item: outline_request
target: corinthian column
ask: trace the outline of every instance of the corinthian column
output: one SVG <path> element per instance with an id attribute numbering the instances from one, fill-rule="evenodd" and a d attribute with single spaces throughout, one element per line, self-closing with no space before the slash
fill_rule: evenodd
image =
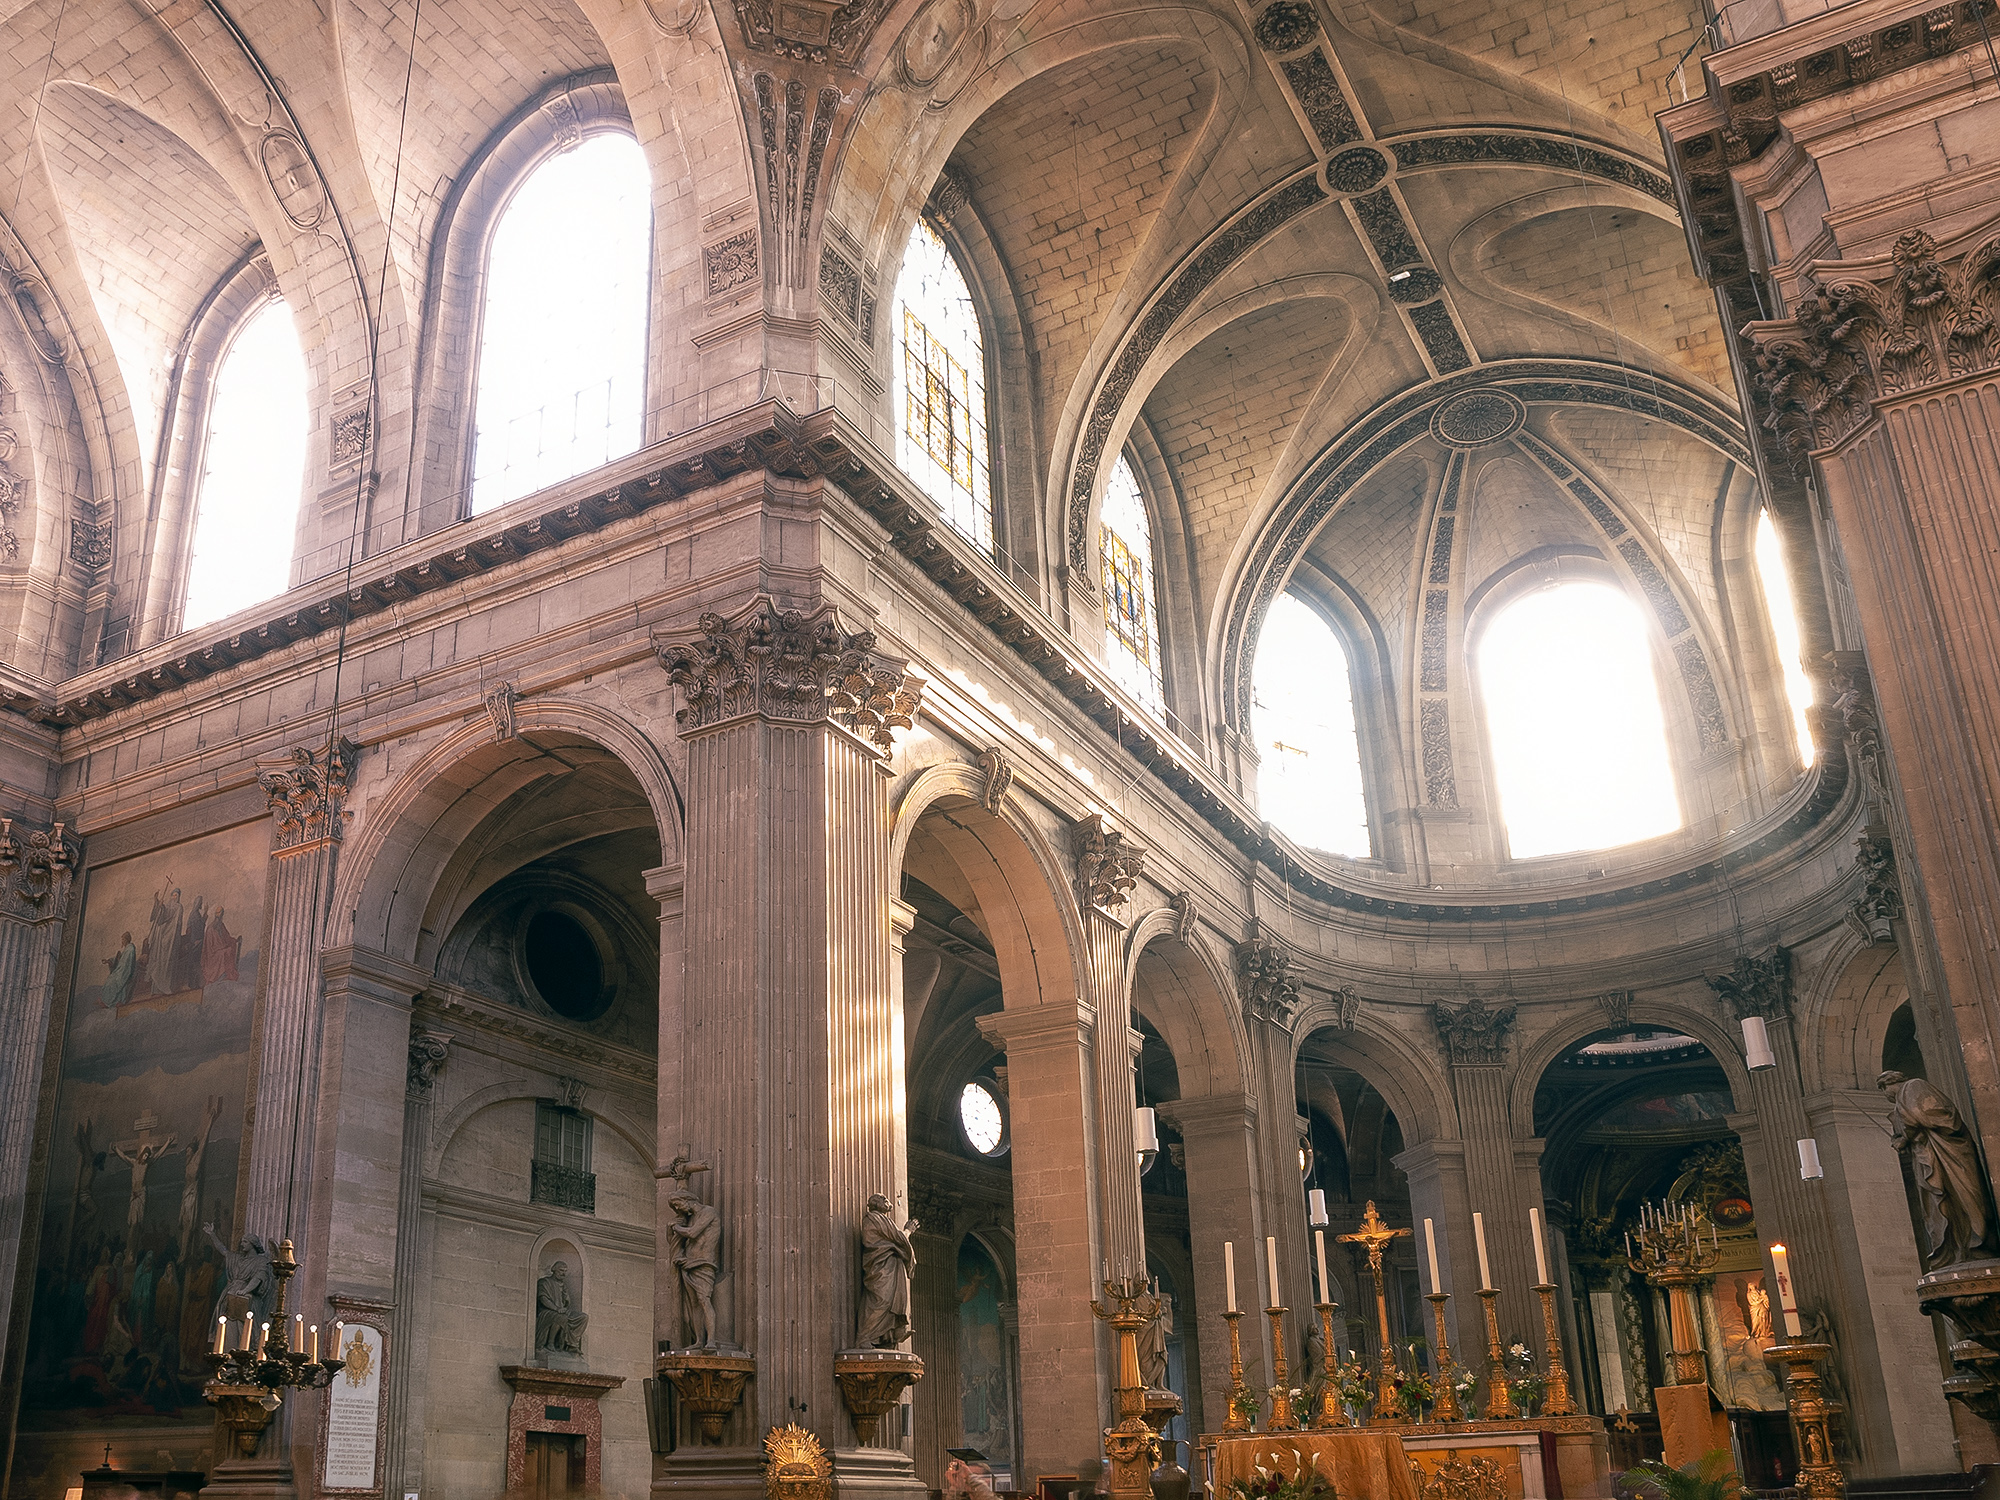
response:
<path id="1" fill-rule="evenodd" d="M 1125 967 L 1127 925 L 1121 916 L 1143 868 L 1144 853 L 1122 833 L 1111 829 L 1099 814 L 1072 825 L 1072 851 L 1075 856 L 1079 899 L 1086 931 L 1094 1007 L 1092 1042 L 1097 1078 L 1102 1240 L 1103 1255 L 1116 1273 L 1127 1261 L 1135 1275 L 1146 1260 L 1134 1131 L 1134 1065 L 1141 1036 L 1132 1025 L 1130 996 Z"/>
<path id="2" fill-rule="evenodd" d="M 22 1231 L 26 1180 L 42 1075 L 56 960 L 68 912 L 73 870 L 82 857 L 79 846 L 59 822 L 49 830 L 20 830 L 13 819 L 0 818 L 0 1038 L 6 1038 L 0 1061 L 0 1332 L 8 1328 Z"/>
<path id="3" fill-rule="evenodd" d="M 1513 1004 L 1491 1007 L 1475 995 L 1456 1009 L 1441 1003 L 1433 1005 L 1433 1019 L 1448 1060 L 1473 1211 L 1483 1214 L 1492 1277 L 1501 1294 L 1499 1305 L 1503 1338 L 1532 1337 L 1541 1313 L 1531 1291 L 1537 1281 L 1528 1220 L 1529 1209 L 1542 1203 L 1537 1162 L 1539 1144 L 1515 1141 L 1508 1109 L 1508 1076 L 1504 1066 L 1505 1039 L 1516 1018 Z M 1477 1290 L 1476 1255 L 1470 1289 Z"/>
<path id="4" fill-rule="evenodd" d="M 328 747 L 302 747 L 258 761 L 258 779 L 266 793 L 274 821 L 265 989 L 256 1035 L 257 1060 L 246 1213 L 246 1230 L 274 1238 L 290 1231 L 302 1236 L 310 1200 L 321 1002 L 319 962 L 326 904 L 331 896 L 346 797 L 358 748 L 343 738 Z"/>
<path id="5" fill-rule="evenodd" d="M 910 726 L 919 694 L 900 664 L 875 655 L 873 635 L 848 631 L 830 605 L 804 613 L 758 597 L 732 617 L 704 614 L 693 632 L 662 637 L 658 655 L 686 699 L 678 720 L 687 755 L 682 1026 L 662 1043 L 661 1078 L 677 1074 L 682 1085 L 661 1103 L 664 1140 L 688 1145 L 687 1188 L 720 1211 L 721 1239 L 715 1333 L 756 1360 L 755 1376 L 724 1426 L 721 1450 L 689 1441 L 668 1461 L 666 1482 L 747 1498 L 764 1494 L 759 1440 L 770 1427 L 797 1421 L 832 1451 L 839 1491 L 914 1494 L 922 1489 L 904 1452 L 858 1446 L 833 1378 L 835 1352 L 856 1344 L 859 1307 L 858 1234 L 869 1194 L 888 1194 L 899 1219 L 907 1214 L 905 1143 L 894 1053 L 901 1037 L 892 999 L 886 755 L 896 729 Z"/>

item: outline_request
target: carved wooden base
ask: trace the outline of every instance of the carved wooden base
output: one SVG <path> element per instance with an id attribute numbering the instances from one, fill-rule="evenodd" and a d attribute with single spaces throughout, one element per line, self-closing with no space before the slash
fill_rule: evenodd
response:
<path id="1" fill-rule="evenodd" d="M 1833 1456 L 1828 1407 L 1822 1395 L 1818 1364 L 1832 1353 L 1828 1344 L 1790 1341 L 1766 1348 L 1763 1356 L 1769 1364 L 1786 1366 L 1785 1388 L 1799 1454 L 1797 1486 L 1811 1500 L 1837 1500 L 1845 1488 L 1845 1479 Z"/>
<path id="2" fill-rule="evenodd" d="M 923 1360 L 911 1351 L 886 1349 L 855 1349 L 838 1352 L 834 1365 L 835 1377 L 851 1416 L 858 1443 L 864 1447 L 874 1446 L 881 1418 L 896 1407 L 904 1390 L 923 1378 L 925 1372 Z"/>
<path id="3" fill-rule="evenodd" d="M 728 1355 L 699 1350 L 686 1350 L 659 1356 L 656 1362 L 656 1373 L 671 1381 L 681 1401 L 696 1418 L 705 1442 L 720 1443 L 723 1423 L 740 1402 L 748 1381 L 755 1371 L 755 1360 L 748 1355 Z"/>
<path id="4" fill-rule="evenodd" d="M 266 1409 L 262 1403 L 267 1393 L 258 1386 L 228 1385 L 212 1382 L 204 1388 L 204 1397 L 215 1408 L 218 1434 L 234 1447 L 236 1455 L 246 1460 L 255 1456 L 262 1434 L 275 1414 L 276 1408 Z"/>

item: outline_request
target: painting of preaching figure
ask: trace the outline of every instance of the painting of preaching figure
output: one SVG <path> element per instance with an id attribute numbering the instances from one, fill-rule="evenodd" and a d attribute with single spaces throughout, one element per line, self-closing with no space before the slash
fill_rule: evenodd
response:
<path id="1" fill-rule="evenodd" d="M 960 1316 L 959 1368 L 962 1446 L 978 1449 L 997 1470 L 1012 1466 L 1012 1405 L 1006 1341 L 1000 1310 L 1001 1286 L 999 1271 L 988 1250 L 976 1239 L 968 1236 L 960 1246 L 957 1262 L 957 1292 Z"/>
<path id="2" fill-rule="evenodd" d="M 41 1224 L 22 1416 L 23 1434 L 180 1422 L 206 1426 L 214 1416 L 200 1396 L 217 1316 L 243 1310 L 225 1291 L 229 1273 L 217 1245 L 233 1246 L 255 993 L 262 951 L 270 828 L 262 821 L 85 871 L 76 961 L 69 981 L 56 1118 Z"/>

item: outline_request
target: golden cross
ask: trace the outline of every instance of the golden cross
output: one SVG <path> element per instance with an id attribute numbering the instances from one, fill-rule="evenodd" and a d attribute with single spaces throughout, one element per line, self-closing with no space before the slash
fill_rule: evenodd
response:
<path id="1" fill-rule="evenodd" d="M 1356 1243 L 1364 1247 L 1368 1253 L 1370 1269 L 1379 1275 L 1384 1248 L 1396 1238 L 1413 1235 L 1411 1228 L 1390 1229 L 1379 1216 L 1374 1201 L 1368 1200 L 1361 1229 L 1354 1233 L 1335 1236 L 1338 1241 Z"/>

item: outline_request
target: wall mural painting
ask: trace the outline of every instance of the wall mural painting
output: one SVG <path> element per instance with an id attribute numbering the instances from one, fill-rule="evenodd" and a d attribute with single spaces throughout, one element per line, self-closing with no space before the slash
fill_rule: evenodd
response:
<path id="1" fill-rule="evenodd" d="M 1623 1101 L 1607 1110 L 1591 1127 L 1593 1132 L 1642 1133 L 1725 1121 L 1733 1106 L 1732 1096 L 1727 1091 L 1697 1091 L 1666 1096 Z"/>
<path id="2" fill-rule="evenodd" d="M 991 1254 L 975 1239 L 968 1237 L 961 1244 L 956 1268 L 960 1321 L 959 1371 L 963 1445 L 981 1451 L 995 1470 L 1012 1470 L 1011 1390 L 1005 1334 L 1000 1311 L 1001 1277 Z"/>
<path id="3" fill-rule="evenodd" d="M 231 1234 L 243 1133 L 254 999 L 264 933 L 269 825 L 256 822 L 88 872 L 62 1052 L 61 1077 L 45 1194 L 21 1424 L 32 1429 L 213 1421 L 200 1393 L 226 1275 L 222 1251 Z"/>

